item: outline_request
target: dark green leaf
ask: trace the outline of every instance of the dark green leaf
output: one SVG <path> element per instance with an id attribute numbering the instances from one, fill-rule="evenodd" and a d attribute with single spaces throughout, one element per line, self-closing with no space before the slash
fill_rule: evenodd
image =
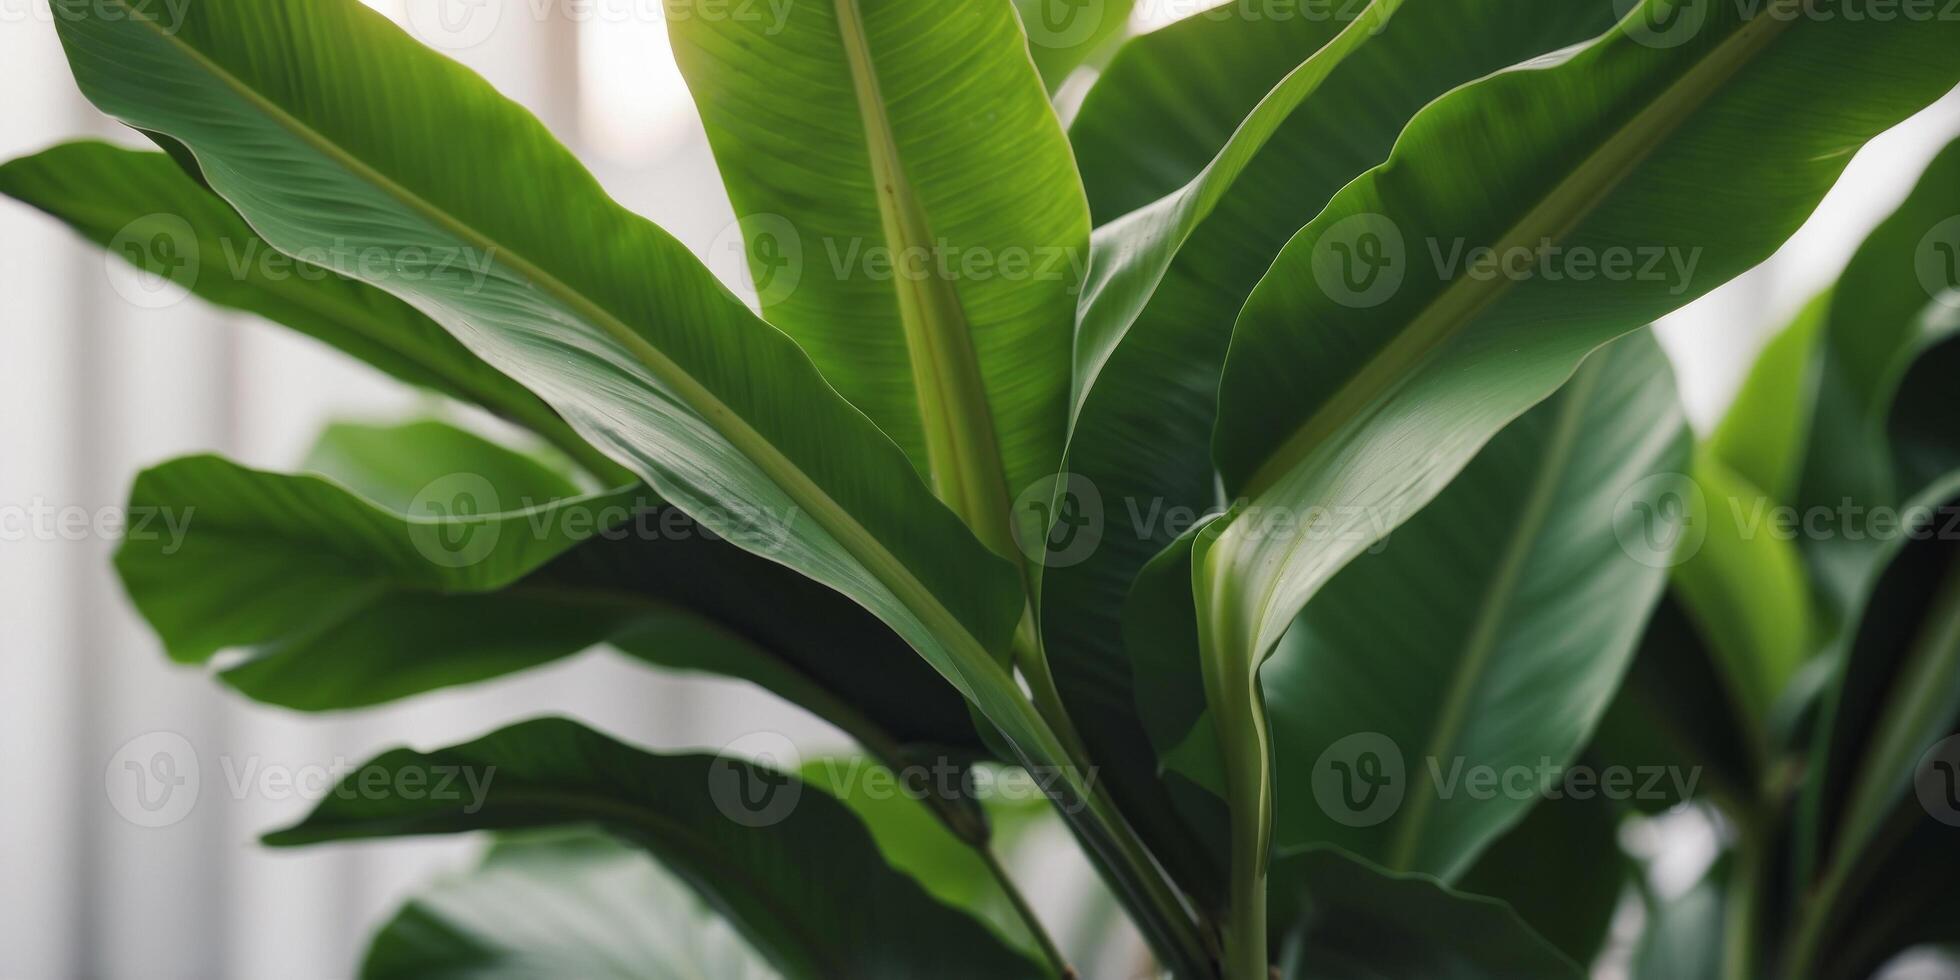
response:
<path id="1" fill-rule="evenodd" d="M 1158 170 L 1157 158 L 1181 160 L 1125 199 L 1176 191 L 1129 219 L 1098 231 L 1078 353 L 1077 400 L 1063 504 L 1085 508 L 1071 517 L 1100 520 L 1083 533 L 1053 537 L 1043 584 L 1043 622 L 1058 684 L 1110 787 L 1188 886 L 1199 893 L 1215 891 L 1213 871 L 1188 863 L 1198 852 L 1155 784 L 1156 758 L 1137 723 L 1129 658 L 1117 641 L 1123 600 L 1142 567 L 1219 500 L 1209 450 L 1220 371 L 1236 314 L 1276 252 L 1351 179 L 1386 157 L 1405 120 L 1454 85 L 1605 29 L 1612 13 L 1603 5 L 1532 0 L 1467 8 L 1445 4 L 1411 4 L 1383 25 L 1370 21 L 1325 51 L 1318 50 L 1340 24 L 1297 18 L 1275 22 L 1232 4 L 1130 42 L 1085 105 L 1072 132 L 1100 155 L 1081 157 L 1089 186 Z M 1259 110 L 1225 143 L 1255 100 Z"/>
<path id="2" fill-rule="evenodd" d="M 1684 304 L 1768 256 L 1806 219 L 1860 145 L 1960 82 L 1960 62 L 1942 55 L 1960 42 L 1960 22 L 1800 17 L 1798 0 L 1772 0 L 1758 8 L 1696 7 L 1693 21 L 1667 17 L 1669 0 L 1649 0 L 1594 44 L 1456 89 L 1415 116 L 1387 163 L 1350 184 L 1282 253 L 1239 319 L 1223 383 L 1214 451 L 1229 494 L 1251 498 L 1250 512 L 1323 508 L 1338 515 L 1318 540 L 1227 529 L 1215 550 L 1221 648 L 1244 647 L 1256 658 L 1271 649 L 1312 595 L 1378 536 L 1367 520 L 1385 511 L 1406 515 L 1439 492 L 1497 429 L 1559 387 L 1587 352 Z M 1570 276 L 1573 255 L 1591 257 L 1593 276 Z M 1658 23 L 1673 23 L 1684 36 L 1655 36 Z M 1468 255 L 1475 248 L 1491 248 L 1495 266 Z M 1620 273 L 1605 272 L 1611 255 L 1626 256 Z M 1636 253 L 1653 260 L 1640 275 Z"/>
<path id="3" fill-rule="evenodd" d="M 1025 602 L 1018 578 L 930 494 L 899 450 L 825 383 L 796 344 L 754 316 L 670 235 L 616 204 L 539 122 L 463 67 L 419 46 L 381 15 L 352 0 L 200 0 L 182 5 L 166 28 L 156 0 L 113 0 L 56 23 L 81 90 L 99 107 L 128 124 L 177 139 L 195 152 L 212 187 L 275 247 L 380 287 L 424 311 L 487 361 L 541 395 L 591 443 L 645 480 L 662 499 L 744 547 L 768 537 L 772 559 L 829 585 L 874 612 L 987 713 L 1031 757 L 1056 761 L 1064 754 L 1057 738 L 1040 723 L 1000 663 Z M 479 273 L 442 275 L 441 261 L 472 257 Z"/>
<path id="4" fill-rule="evenodd" d="M 131 513 L 159 515 L 127 534 L 116 562 L 131 596 L 177 660 L 196 663 L 224 649 L 246 648 L 247 657 L 224 672 L 226 682 L 257 699 L 312 711 L 359 707 L 529 668 L 608 641 L 653 664 L 745 678 L 813 711 L 884 753 L 893 741 L 979 748 L 957 695 L 875 618 L 834 592 L 719 538 L 637 488 L 577 498 L 567 482 L 527 458 L 446 425 L 423 423 L 391 428 L 336 426 L 316 447 L 311 465 L 336 481 L 262 473 L 207 456 L 172 462 L 143 474 L 132 493 Z M 173 516 L 186 533 L 168 533 Z"/>
<path id="5" fill-rule="evenodd" d="M 1504 903 L 1457 893 L 1424 876 L 1389 873 L 1332 849 L 1315 849 L 1280 858 L 1273 868 L 1273 904 L 1296 923 L 1286 940 L 1282 974 L 1288 980 L 1580 980 L 1584 972 L 1529 929 Z"/>
<path id="6" fill-rule="evenodd" d="M 593 824 L 642 846 L 694 889 L 782 971 L 796 977 L 1033 977 L 1042 972 L 971 919 L 933 899 L 915 882 L 886 864 L 862 824 L 841 804 L 797 779 L 730 758 L 649 755 L 563 719 L 542 719 L 507 728 L 473 742 L 429 753 L 396 749 L 349 773 L 304 821 L 266 837 L 273 846 L 398 836 Z"/>
<path id="7" fill-rule="evenodd" d="M 1578 964 L 1592 964 L 1606 946 L 1613 919 L 1628 888 L 1632 864 L 1621 851 L 1618 839 L 1621 805 L 1595 793 L 1584 799 L 1568 797 L 1540 802 L 1489 847 L 1456 885 L 1461 891 L 1504 901 L 1537 933 Z"/>

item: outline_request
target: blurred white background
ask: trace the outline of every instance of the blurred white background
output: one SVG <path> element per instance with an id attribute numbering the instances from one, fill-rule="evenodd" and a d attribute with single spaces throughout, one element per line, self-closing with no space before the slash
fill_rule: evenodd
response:
<path id="1" fill-rule="evenodd" d="M 469 863 L 470 841 L 408 841 L 279 853 L 257 847 L 256 834 L 302 815 L 310 803 L 294 794 L 232 788 L 249 767 L 350 764 L 398 743 L 432 746 L 467 739 L 520 717 L 567 712 L 627 739 L 657 748 L 716 747 L 750 730 L 784 731 L 811 752 L 843 749 L 843 739 L 809 717 L 731 683 L 657 675 L 599 651 L 520 677 L 352 715 L 306 716 L 254 705 L 223 690 L 198 670 L 171 666 L 127 604 L 109 566 L 111 535 L 19 533 L 0 534 L 0 978 L 336 978 L 352 974 L 367 934 L 427 875 Z M 219 451 L 261 467 L 290 468 L 329 418 L 395 419 L 416 409 L 416 397 L 358 364 L 298 336 L 189 301 L 161 310 L 139 310 L 117 296 L 103 254 L 30 209 L 0 200 L 0 508 L 101 510 L 119 505 L 136 470 L 184 452 Z M 573 5 L 535 0 L 482 0 L 501 15 L 482 43 L 450 52 L 536 112 L 582 154 L 620 200 L 703 251 L 733 218 L 658 20 L 562 16 Z M 1717 414 L 1757 345 L 1840 267 L 1863 234 L 1903 197 L 1920 168 L 1960 129 L 1960 98 L 1951 97 L 1866 149 L 1806 230 L 1769 264 L 1667 321 L 1663 331 L 1698 424 Z M 0 90 L 14 93 L 0 120 L 0 157 L 11 158 L 66 139 L 94 136 L 129 141 L 74 92 L 43 0 L 0 0 Z M 179 733 L 197 749 L 203 787 L 188 819 L 153 830 L 125 822 L 106 800 L 105 766 L 128 739 L 156 731 Z M 1087 887 L 1074 863 L 1024 859 L 1026 887 L 1048 909 L 1068 909 Z M 1198 4 L 1145 2 L 1137 28 L 1197 9 Z M 717 255 L 712 264 L 740 291 L 742 272 Z M 401 21 L 406 0 L 368 0 Z"/>

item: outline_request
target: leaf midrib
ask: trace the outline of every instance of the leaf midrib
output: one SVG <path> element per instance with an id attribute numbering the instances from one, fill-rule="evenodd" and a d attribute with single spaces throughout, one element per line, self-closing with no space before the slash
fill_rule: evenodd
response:
<path id="1" fill-rule="evenodd" d="M 1008 557 L 1020 554 L 1009 529 L 1010 504 L 1005 466 L 968 318 L 955 285 L 930 268 L 924 276 L 896 275 L 891 278 L 909 359 L 930 472 L 938 495 L 960 514 L 990 548 Z M 935 240 L 923 207 L 906 176 L 903 160 L 887 109 L 857 0 L 834 0 L 841 43 L 862 122 L 885 243 L 894 257 L 932 253 Z"/>
<path id="2" fill-rule="evenodd" d="M 1802 0 L 1771 0 L 1776 5 L 1745 24 L 1611 136 L 1501 238 L 1496 248 L 1502 252 L 1542 238 L 1562 240 L 1670 134 L 1796 19 L 1777 16 Z M 1487 284 L 1465 277 L 1450 284 L 1289 437 L 1256 471 L 1241 496 L 1257 500 L 1282 483 L 1285 476 L 1349 424 L 1373 413 L 1466 325 L 1508 291 L 1512 283 L 1499 276 Z M 1282 574 L 1265 574 L 1256 611 L 1264 618 L 1281 586 Z M 1261 563 L 1265 568 L 1286 569 L 1305 542 L 1296 539 L 1278 559 Z M 1248 636 L 1264 636 L 1263 621 Z M 1223 551 L 1237 550 L 1223 540 Z"/>
<path id="3" fill-rule="evenodd" d="M 1802 0 L 1772 0 L 1773 7 L 1750 19 L 1616 131 L 1528 211 L 1493 247 L 1501 253 L 1544 239 L 1563 240 L 1677 128 L 1796 19 L 1778 15 Z M 1247 482 L 1243 496 L 1259 498 L 1349 421 L 1364 415 L 1367 407 L 1401 387 L 1413 370 L 1516 284 L 1501 275 L 1485 283 L 1466 276 L 1452 281 L 1346 383 L 1262 463 Z"/>
<path id="4" fill-rule="evenodd" d="M 1481 597 L 1479 609 L 1449 682 L 1423 759 L 1438 760 L 1447 757 L 1467 726 L 1470 704 L 1497 649 L 1501 630 L 1514 605 L 1528 559 L 1551 514 L 1558 490 L 1578 445 L 1581 425 L 1605 364 L 1595 358 L 1573 379 L 1555 420 L 1551 439 L 1542 453 L 1524 506 L 1515 520 L 1498 565 Z M 1435 801 L 1433 780 L 1417 779 L 1410 788 L 1410 797 L 1397 825 L 1388 854 L 1388 867 L 1411 872 Z"/>
<path id="5" fill-rule="evenodd" d="M 673 390 L 676 398 L 695 412 L 794 499 L 909 609 L 961 662 L 962 674 L 981 673 L 991 668 L 1001 684 L 1012 684 L 981 642 L 902 564 L 842 507 L 764 437 L 679 366 L 602 307 L 523 258 L 516 250 L 505 248 L 366 164 L 245 84 L 226 69 L 143 14 L 130 0 L 111 0 L 126 11 L 132 21 L 143 25 L 295 138 L 455 237 L 487 247 L 496 259 L 603 330 Z"/>

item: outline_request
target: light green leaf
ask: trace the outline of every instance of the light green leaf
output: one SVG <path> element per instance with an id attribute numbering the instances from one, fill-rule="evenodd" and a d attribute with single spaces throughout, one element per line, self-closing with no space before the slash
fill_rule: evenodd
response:
<path id="1" fill-rule="evenodd" d="M 1577 980 L 1585 973 L 1528 928 L 1504 903 L 1454 892 L 1428 877 L 1387 872 L 1331 848 L 1305 851 L 1278 859 L 1273 870 L 1274 904 L 1295 924 L 1285 938 L 1281 975 L 1288 980 Z"/>
<path id="2" fill-rule="evenodd" d="M 1353 557 L 1443 489 L 1490 435 L 1561 385 L 1588 351 L 1691 300 L 1766 257 L 1806 218 L 1860 145 L 1960 82 L 1960 63 L 1938 55 L 1960 41 L 1960 24 L 1795 17 L 1797 0 L 1773 0 L 1758 9 L 1709 4 L 1698 22 L 1654 16 L 1665 0 L 1650 0 L 1595 43 L 1458 88 L 1415 116 L 1387 163 L 1352 183 L 1287 246 L 1240 316 L 1223 382 L 1214 450 L 1228 494 L 1251 500 L 1246 512 L 1333 513 L 1317 539 L 1227 529 L 1212 553 L 1221 627 L 1215 647 L 1247 651 L 1252 664 L 1273 648 L 1305 603 Z M 1663 22 L 1683 30 L 1682 36 L 1653 34 Z"/>
<path id="3" fill-rule="evenodd" d="M 900 444 L 943 499 L 999 554 L 1020 558 L 1010 519 L 1014 497 L 1055 472 L 1062 450 L 1075 300 L 1088 245 L 1088 213 L 1064 135 L 1032 64 L 1014 9 L 1007 0 L 925 5 L 897 0 L 844 0 L 791 4 L 784 22 L 708 16 L 692 9 L 713 0 L 687 0 L 674 9 L 669 31 L 748 241 L 748 256 L 767 319 L 801 343 L 830 382 Z"/>
<path id="4" fill-rule="evenodd" d="M 228 204 L 191 178 L 165 154 L 127 150 L 98 142 L 67 143 L 0 166 L 0 191 L 42 210 L 144 271 L 167 279 L 215 304 L 263 316 L 336 348 L 399 379 L 477 405 L 535 432 L 597 474 L 609 479 L 623 471 L 582 441 L 545 402 L 483 361 L 418 310 L 383 291 L 277 251 L 249 227 Z"/>
<path id="5" fill-rule="evenodd" d="M 1054 535 L 1043 579 L 1043 621 L 1058 685 L 1108 784 L 1188 887 L 1201 895 L 1216 892 L 1216 872 L 1192 860 L 1204 852 L 1176 822 L 1155 778 L 1157 758 L 1136 719 L 1130 659 L 1119 643 L 1122 603 L 1141 568 L 1218 502 L 1210 449 L 1219 374 L 1236 314 L 1279 248 L 1350 180 L 1386 157 L 1403 123 L 1432 99 L 1472 78 L 1605 30 L 1612 12 L 1602 5 L 1529 0 L 1476 6 L 1413 3 L 1381 23 L 1386 4 L 1334 45 L 1320 50 L 1342 23 L 1304 18 L 1270 21 L 1244 5 L 1230 5 L 1130 41 L 1090 96 L 1074 127 L 1081 160 L 1090 186 L 1158 172 L 1157 158 L 1180 160 L 1127 197 L 1175 191 L 1139 213 L 1098 231 L 1079 362 L 1078 400 L 1061 508 L 1073 519 L 1101 518 L 1088 533 Z M 1257 112 L 1225 142 L 1256 101 Z"/>
<path id="6" fill-rule="evenodd" d="M 862 824 L 842 804 L 795 778 L 733 759 L 704 756 L 659 756 L 645 753 L 564 719 L 541 719 L 510 727 L 469 743 L 424 754 L 403 748 L 384 754 L 348 774 L 303 822 L 265 837 L 273 847 L 398 836 L 593 824 L 642 846 L 738 928 L 745 939 L 788 975 L 798 977 L 1035 977 L 1043 971 L 995 939 L 982 925 L 929 897 L 915 881 L 887 866 Z M 422 786 L 417 792 L 363 792 L 361 786 Z"/>
<path id="7" fill-rule="evenodd" d="M 323 437 L 309 465 L 334 480 L 257 472 L 208 456 L 175 461 L 144 473 L 131 494 L 130 513 L 157 515 L 126 534 L 116 565 L 135 604 L 179 662 L 201 662 L 222 650 L 245 650 L 221 675 L 226 682 L 255 699 L 311 711 L 359 707 L 523 670 L 609 641 L 648 663 L 744 678 L 815 712 L 885 755 L 907 742 L 981 749 L 956 694 L 878 620 L 836 593 L 722 540 L 636 487 L 588 497 L 528 458 L 438 422 L 396 427 L 335 426 Z"/>
<path id="8" fill-rule="evenodd" d="M 361 980 L 512 980 L 550 976 L 603 980 L 678 980 L 691 977 L 724 980 L 765 980 L 780 976 L 737 932 L 705 906 L 695 892 L 643 853 L 599 833 L 541 832 L 500 837 L 479 868 L 441 879 L 419 891 L 374 937 L 360 971 Z"/>
<path id="9" fill-rule="evenodd" d="M 1772 337 L 1758 356 L 1730 406 L 1707 441 L 1708 451 L 1732 472 L 1765 492 L 1773 501 L 1786 502 L 1794 499 L 1810 433 L 1812 407 L 1817 400 L 1819 375 L 1816 353 L 1819 334 L 1827 320 L 1832 296 L 1827 292 L 1807 304 L 1793 322 Z"/>
<path id="10" fill-rule="evenodd" d="M 1712 446 L 1697 450 L 1691 472 L 1693 490 L 1684 497 L 1687 509 L 1673 576 L 1673 591 L 1697 627 L 1749 742 L 1756 754 L 1762 757 L 1771 708 L 1814 649 L 1812 601 L 1800 551 L 1779 521 L 1783 503 L 1727 465 Z"/>
<path id="11" fill-rule="evenodd" d="M 153 0 L 113 0 L 56 24 L 81 90 L 100 108 L 128 124 L 178 140 L 195 153 L 212 187 L 281 252 L 319 254 L 322 265 L 378 286 L 422 309 L 484 359 L 539 394 L 595 446 L 647 481 L 660 497 L 731 540 L 788 529 L 770 556 L 872 609 L 1036 759 L 1061 758 L 1058 740 L 1039 723 L 999 662 L 1025 602 L 1010 564 L 992 556 L 925 488 L 897 448 L 832 391 L 793 342 L 755 317 L 671 236 L 611 201 L 579 163 L 535 119 L 462 67 L 419 46 L 383 17 L 352 0 L 267 4 L 249 0 L 197 0 L 167 30 Z M 476 259 L 480 275 L 440 275 L 433 266 L 451 255 Z"/>
<path id="12" fill-rule="evenodd" d="M 966 770 L 928 764 L 909 767 L 902 775 L 876 760 L 859 756 L 808 760 L 799 772 L 804 781 L 840 800 L 864 822 L 889 864 L 917 880 L 932 895 L 949 906 L 967 911 L 1035 959 L 1042 950 L 1004 885 L 998 853 L 1008 853 L 1048 808 L 1035 783 L 1019 770 L 991 768 Z M 985 843 L 977 846 L 957 836 L 921 802 L 934 795 L 964 803 L 988 826 Z M 995 786 L 1017 786 L 1026 791 L 1014 797 L 977 790 L 981 779 Z M 944 785 L 962 779 L 957 786 Z"/>

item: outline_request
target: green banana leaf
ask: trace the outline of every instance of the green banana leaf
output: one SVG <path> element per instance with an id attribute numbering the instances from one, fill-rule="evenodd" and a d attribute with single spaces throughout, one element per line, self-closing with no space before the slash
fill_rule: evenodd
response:
<path id="1" fill-rule="evenodd" d="M 1647 553 L 1637 504 L 1674 486 L 1690 445 L 1669 365 L 1651 336 L 1642 332 L 1594 354 L 1566 390 L 1506 428 L 1446 490 L 1380 551 L 1351 563 L 1308 608 L 1259 675 L 1272 739 L 1277 798 L 1273 844 L 1283 850 L 1328 842 L 1387 867 L 1453 879 L 1558 781 L 1556 770 L 1574 761 L 1616 691 L 1667 576 L 1665 562 Z M 1192 582 L 1188 561 L 1151 566 L 1132 599 L 1131 649 L 1139 655 L 1139 709 L 1167 763 L 1199 785 L 1222 789 L 1221 758 L 1204 750 L 1206 702 L 1192 676 L 1200 661 L 1190 594 L 1179 597 L 1173 581 Z M 1382 764 L 1383 791 L 1342 784 L 1341 765 L 1359 766 L 1365 754 Z M 1483 768 L 1501 777 L 1521 771 L 1523 782 L 1494 794 L 1471 793 L 1462 781 Z"/>
<path id="2" fill-rule="evenodd" d="M 1260 521 L 1234 521 L 1209 550 L 1200 605 L 1213 613 L 1204 648 L 1229 671 L 1253 674 L 1308 602 L 1344 565 L 1438 493 L 1498 429 L 1560 386 L 1589 351 L 1691 300 L 1769 255 L 1806 218 L 1862 143 L 1954 87 L 1960 64 L 1936 54 L 1960 41 L 1960 23 L 1885 23 L 1792 17 L 1796 0 L 1775 0 L 1757 11 L 1711 4 L 1689 34 L 1660 44 L 1650 31 L 1674 12 L 1651 0 L 1595 43 L 1460 87 L 1417 114 L 1386 163 L 1350 184 L 1283 251 L 1240 315 L 1222 383 L 1214 452 L 1228 496 L 1246 499 L 1246 514 L 1333 514 L 1313 535 L 1261 533 Z M 1234 786 L 1235 810 L 1250 805 L 1246 789 Z"/>
<path id="3" fill-rule="evenodd" d="M 837 724 L 878 752 L 911 743 L 952 746 L 969 755 L 983 752 L 957 696 L 886 627 L 840 595 L 724 541 L 637 487 L 581 497 L 566 479 L 524 456 L 450 426 L 426 422 L 392 427 L 337 425 L 324 434 L 308 466 L 323 476 L 286 476 L 253 471 L 210 456 L 178 460 L 143 473 L 131 494 L 130 513 L 160 515 L 127 533 L 115 561 L 130 596 L 177 661 L 202 663 L 221 651 L 243 648 L 246 656 L 222 670 L 222 680 L 255 699 L 310 711 L 360 707 L 529 668 L 608 642 L 651 664 L 747 679 Z M 172 515 L 181 515 L 182 535 L 168 533 Z M 767 610 L 754 606 L 756 594 L 771 596 Z"/>
<path id="4" fill-rule="evenodd" d="M 427 753 L 401 749 L 383 754 L 346 775 L 303 821 L 265 837 L 272 847 L 401 836 L 591 824 L 637 844 L 692 888 L 780 970 L 793 977 L 1038 977 L 1043 970 L 1000 942 L 980 923 L 930 897 L 915 881 L 885 864 L 871 836 L 845 806 L 794 777 L 724 757 L 650 755 L 562 718 L 519 723 L 469 743 Z"/>
<path id="5" fill-rule="evenodd" d="M 277 251 L 249 227 L 230 206 L 192 178 L 164 153 L 127 150 L 98 141 L 67 143 L 0 165 L 0 192 L 42 210 L 145 272 L 165 277 L 210 302 L 278 322 L 366 362 L 399 379 L 481 407 L 537 433 L 602 478 L 620 477 L 623 471 L 580 439 L 546 403 L 481 359 L 414 307 L 380 290 Z"/>
<path id="6" fill-rule="evenodd" d="M 1235 316 L 1275 253 L 1350 180 L 1386 157 L 1404 122 L 1435 97 L 1475 77 L 1595 34 L 1610 25 L 1610 10 L 1594 5 L 1533 0 L 1468 8 L 1413 3 L 1382 23 L 1379 10 L 1339 43 L 1320 50 L 1339 24 L 1296 19 L 1268 21 L 1235 4 L 1129 41 L 1084 106 L 1071 131 L 1085 146 L 1122 132 L 1139 146 L 1134 163 L 1113 151 L 1102 163 L 1080 156 L 1089 187 L 1154 167 L 1149 161 L 1164 154 L 1211 164 L 1142 212 L 1098 230 L 1078 352 L 1077 409 L 1057 512 L 1091 524 L 1083 534 L 1054 536 L 1043 576 L 1042 617 L 1058 685 L 1108 784 L 1188 887 L 1201 895 L 1215 891 L 1215 872 L 1190 860 L 1201 851 L 1175 822 L 1155 778 L 1156 758 L 1136 720 L 1130 660 L 1120 643 L 1122 602 L 1145 564 L 1218 502 L 1209 448 L 1219 376 Z M 1209 123 L 1232 127 L 1260 96 L 1267 96 L 1229 142 L 1184 149 L 1185 97 L 1205 105 Z M 1250 35 L 1266 38 L 1250 55 L 1237 46 Z"/>
<path id="7" fill-rule="evenodd" d="M 78 85 L 97 107 L 133 126 L 177 140 L 194 152 L 208 181 L 268 242 L 286 253 L 319 252 L 322 265 L 384 289 L 424 311 L 486 361 L 537 393 L 591 443 L 640 477 L 665 501 L 732 541 L 777 531 L 768 557 L 830 586 L 873 611 L 967 696 L 1031 759 L 1057 762 L 1067 753 L 1015 687 L 1002 662 L 1025 602 L 1012 565 L 994 556 L 928 491 L 896 446 L 829 387 L 795 343 L 754 316 L 672 237 L 608 199 L 592 176 L 532 117 L 464 68 L 418 45 L 385 18 L 353 0 L 268 4 L 246 0 L 196 0 L 165 28 L 156 0 L 115 0 L 56 23 Z M 451 255 L 475 258 L 482 271 L 465 279 L 434 267 Z"/>
<path id="8" fill-rule="evenodd" d="M 1016 496 L 1054 473 L 1062 451 L 1075 298 L 1088 252 L 1088 215 L 1066 138 L 1029 57 L 1028 41 L 1008 0 L 937 4 L 884 0 L 792 4 L 783 23 L 695 14 L 712 0 L 680 2 L 669 26 L 676 58 L 693 92 L 740 223 L 764 314 L 806 349 L 825 377 L 902 447 L 937 490 L 1000 555 L 1019 557 L 1010 518 Z"/>
<path id="9" fill-rule="evenodd" d="M 1279 858 L 1273 869 L 1274 904 L 1295 924 L 1286 939 L 1279 974 L 1287 980 L 1576 980 L 1586 974 L 1523 923 L 1510 908 L 1499 902 L 1455 892 L 1425 876 L 1388 872 L 1332 848 L 1305 851 Z"/>
<path id="10" fill-rule="evenodd" d="M 1643 551 L 1644 515 L 1635 512 L 1646 496 L 1665 492 L 1687 460 L 1690 439 L 1668 362 L 1650 335 L 1642 332 L 1594 354 L 1562 392 L 1502 431 L 1441 495 L 1374 555 L 1364 555 L 1335 577 L 1301 616 L 1260 673 L 1273 732 L 1280 810 L 1274 827 L 1279 848 L 1327 841 L 1390 868 L 1457 879 L 1481 851 L 1559 781 L 1541 765 L 1564 767 L 1576 759 L 1618 687 L 1666 579 L 1666 569 Z M 1329 793 L 1327 764 L 1343 740 L 1370 733 L 1395 745 L 1406 760 L 1407 790 L 1395 812 L 1379 821 L 1349 813 Z M 1532 771 L 1525 793 L 1506 786 L 1494 799 L 1476 799 L 1458 780 L 1484 766 L 1506 776 L 1519 769 Z"/>
<path id="11" fill-rule="evenodd" d="M 781 976 L 731 926 L 708 909 L 688 886 L 641 852 L 600 833 L 574 832 L 516 833 L 500 837 L 477 869 L 439 879 L 418 891 L 374 936 L 360 970 L 361 980 L 503 980 L 548 976 L 620 980 L 675 980 L 682 977 L 712 977 L 718 980 L 768 980 Z"/>
<path id="12" fill-rule="evenodd" d="M 1607 947 L 1614 918 L 1629 887 L 1634 865 L 1620 849 L 1618 834 L 1624 805 L 1594 793 L 1583 800 L 1570 797 L 1539 802 L 1526 816 L 1489 847 L 1454 886 L 1465 893 L 1496 899 L 1510 906 L 1533 931 L 1581 966 L 1592 964 Z"/>

